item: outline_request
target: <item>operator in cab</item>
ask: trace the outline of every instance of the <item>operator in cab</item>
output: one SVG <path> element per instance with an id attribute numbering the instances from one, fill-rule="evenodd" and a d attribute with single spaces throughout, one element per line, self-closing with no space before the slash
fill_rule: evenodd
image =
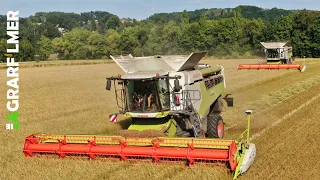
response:
<path id="1" fill-rule="evenodd" d="M 135 92 L 134 95 L 136 100 L 135 100 L 138 104 L 137 108 L 140 110 L 142 106 L 143 103 L 145 103 L 144 100 L 146 96 L 147 104 L 147 111 L 149 111 L 151 110 L 151 106 L 153 95 L 152 88 L 152 84 L 145 82 L 146 83 L 142 83 L 136 86 L 137 87 Z"/>

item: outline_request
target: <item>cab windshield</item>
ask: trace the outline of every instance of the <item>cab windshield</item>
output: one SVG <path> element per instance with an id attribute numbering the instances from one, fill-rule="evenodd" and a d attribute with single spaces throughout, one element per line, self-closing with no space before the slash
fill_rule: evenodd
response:
<path id="1" fill-rule="evenodd" d="M 279 58 L 279 54 L 278 49 L 267 49 L 266 58 Z"/>
<path id="2" fill-rule="evenodd" d="M 170 95 L 168 81 L 167 79 L 160 79 L 156 80 L 128 80 L 126 84 L 127 103 L 128 109 L 131 112 L 147 112 L 151 113 L 163 111 L 171 109 L 170 108 L 170 98 L 169 100 Z"/>

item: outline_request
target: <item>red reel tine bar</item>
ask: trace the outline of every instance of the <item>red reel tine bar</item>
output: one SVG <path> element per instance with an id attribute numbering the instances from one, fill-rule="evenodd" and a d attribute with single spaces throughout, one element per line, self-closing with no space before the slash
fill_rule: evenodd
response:
<path id="1" fill-rule="evenodd" d="M 256 70 L 263 69 L 297 69 L 301 71 L 302 71 L 303 67 L 303 65 L 295 64 L 241 64 L 239 65 L 238 66 L 238 70 L 245 69 L 258 69 Z"/>
<path id="2" fill-rule="evenodd" d="M 57 154 L 61 158 L 74 155 L 84 155 L 92 159 L 100 155 L 105 156 L 117 156 L 122 160 L 133 158 L 137 159 L 140 158 L 150 158 L 156 162 L 162 159 L 173 159 L 186 160 L 190 165 L 196 162 L 201 161 L 209 162 L 220 161 L 228 162 L 230 170 L 234 171 L 237 165 L 234 157 L 237 149 L 235 140 L 206 140 L 188 139 L 187 141 L 192 143 L 184 144 L 183 139 L 180 144 L 178 141 L 174 143 L 164 141 L 169 138 L 150 138 L 124 139 L 120 140 L 115 137 L 109 136 L 101 137 L 113 140 L 107 141 L 101 140 L 97 140 L 95 136 L 91 136 L 87 142 L 80 140 L 79 141 L 75 140 L 78 136 L 69 136 L 62 139 L 54 139 L 46 138 L 46 136 L 37 135 L 33 135 L 26 138 L 23 151 L 26 157 L 31 157 L 36 154 L 41 153 Z M 147 144 L 145 140 L 150 141 Z M 71 141 L 67 139 L 71 137 Z M 205 144 L 200 144 L 199 142 L 203 143 Z"/>

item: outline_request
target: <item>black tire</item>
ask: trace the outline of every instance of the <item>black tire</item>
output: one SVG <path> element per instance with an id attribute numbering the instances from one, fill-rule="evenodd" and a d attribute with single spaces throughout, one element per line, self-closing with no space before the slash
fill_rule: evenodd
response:
<path id="1" fill-rule="evenodd" d="M 180 126 L 178 125 L 177 124 L 176 136 L 179 137 L 190 137 L 190 135 L 191 137 L 190 132 L 186 131 L 187 130 L 182 130 Z"/>
<path id="2" fill-rule="evenodd" d="M 223 138 L 224 134 L 224 127 L 223 120 L 221 116 L 213 112 L 210 112 L 207 119 L 207 137 L 210 138 Z"/>
<path id="3" fill-rule="evenodd" d="M 176 136 L 179 137 L 189 137 L 191 136 L 190 132 L 186 129 L 185 121 L 183 120 L 181 121 L 177 121 L 176 130 Z"/>

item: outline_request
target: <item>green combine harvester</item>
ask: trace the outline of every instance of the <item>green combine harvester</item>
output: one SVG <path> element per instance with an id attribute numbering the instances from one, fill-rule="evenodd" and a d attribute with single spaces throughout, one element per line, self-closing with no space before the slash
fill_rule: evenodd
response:
<path id="1" fill-rule="evenodd" d="M 157 56 L 141 57 L 125 56 L 111 57 L 121 68 L 126 73 L 107 78 L 106 89 L 110 90 L 113 85 L 119 111 L 110 115 L 110 122 L 116 122 L 119 113 L 123 114 L 133 122 L 127 130 L 123 130 L 119 136 L 69 135 L 35 134 L 26 137 L 23 153 L 28 157 L 37 154 L 58 154 L 60 158 L 73 155 L 83 155 L 93 159 L 97 157 L 115 157 L 122 160 L 133 159 L 149 159 L 155 163 L 168 160 L 185 161 L 190 165 L 201 163 L 223 164 L 230 169 L 235 180 L 241 174 L 245 173 L 253 163 L 256 155 L 256 146 L 249 141 L 250 117 L 252 111 L 248 110 L 248 127 L 237 140 L 224 139 L 224 125 L 222 115 L 224 105 L 233 106 L 233 99 L 228 94 L 223 96 L 226 85 L 226 81 L 223 67 L 219 65 L 215 66 L 198 63 L 205 56 L 205 52 L 193 53 L 188 56 Z"/>
<path id="2" fill-rule="evenodd" d="M 263 69 L 268 70 L 292 69 L 296 69 L 301 72 L 305 72 L 306 70 L 306 65 L 300 64 L 291 64 L 294 60 L 292 50 L 292 48 L 288 42 L 261 42 L 261 44 L 264 48 L 264 55 L 265 55 L 264 59 L 261 59 L 266 61 L 266 63 L 256 64 L 239 64 L 237 69 L 239 70 L 244 69 L 249 69 L 247 70 L 254 69 L 259 70 Z"/>
<path id="3" fill-rule="evenodd" d="M 265 59 L 268 65 L 269 64 L 292 64 L 292 63 L 294 60 L 292 50 L 292 48 L 289 42 L 261 42 L 261 44 L 264 48 Z"/>

